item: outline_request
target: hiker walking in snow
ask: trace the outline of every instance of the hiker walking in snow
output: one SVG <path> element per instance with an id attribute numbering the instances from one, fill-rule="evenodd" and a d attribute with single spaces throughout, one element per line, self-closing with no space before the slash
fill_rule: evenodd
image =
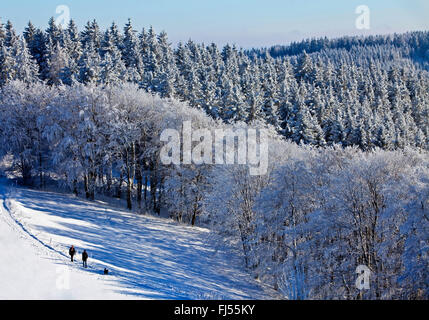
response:
<path id="1" fill-rule="evenodd" d="M 85 249 L 82 254 L 83 267 L 86 268 L 87 268 L 87 263 L 88 255 Z"/>
<path id="2" fill-rule="evenodd" d="M 73 245 L 72 245 L 69 250 L 69 254 L 71 257 L 71 262 L 73 262 L 73 256 L 75 255 L 76 251 Z"/>

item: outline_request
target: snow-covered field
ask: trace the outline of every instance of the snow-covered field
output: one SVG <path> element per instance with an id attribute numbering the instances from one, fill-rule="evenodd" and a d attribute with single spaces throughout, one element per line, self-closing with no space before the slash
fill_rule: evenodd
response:
<path id="1" fill-rule="evenodd" d="M 99 202 L 88 202 L 72 196 L 8 186 L 3 180 L 0 185 L 0 299 L 218 299 L 263 299 L 272 297 L 255 282 L 250 281 L 251 277 L 244 271 L 239 259 L 226 249 L 215 250 L 208 237 L 209 230 L 181 225 L 169 220 L 119 211 Z M 88 269 L 82 268 L 80 259 L 83 248 L 89 252 Z M 70 262 L 68 247 L 73 244 L 78 252 L 74 263 Z M 110 271 L 108 276 L 102 274 L 105 266 Z"/>

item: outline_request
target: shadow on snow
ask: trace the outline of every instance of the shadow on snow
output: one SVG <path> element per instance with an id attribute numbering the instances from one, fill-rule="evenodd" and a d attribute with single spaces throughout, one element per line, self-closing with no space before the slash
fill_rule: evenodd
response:
<path id="1" fill-rule="evenodd" d="M 85 249 L 89 252 L 88 271 L 101 275 L 105 266 L 117 278 L 123 288 L 120 292 L 141 298 L 166 299 L 245 299 L 260 298 L 261 289 L 249 282 L 248 275 L 237 268 L 233 268 L 225 252 L 218 253 L 206 242 L 208 231 L 203 229 L 180 225 L 172 221 L 118 211 L 96 202 L 90 203 L 72 196 L 47 193 L 26 189 L 17 189 L 13 198 L 24 207 L 60 218 L 59 221 L 55 221 L 61 228 L 37 225 L 33 225 L 31 229 L 82 241 L 87 244 L 86 248 L 78 248 L 79 253 L 77 261 L 80 261 L 80 253 Z M 69 243 L 55 243 L 49 246 L 41 240 L 30 234 L 34 238 L 50 249 L 67 256 Z M 18 221 L 25 231 L 24 226 Z"/>

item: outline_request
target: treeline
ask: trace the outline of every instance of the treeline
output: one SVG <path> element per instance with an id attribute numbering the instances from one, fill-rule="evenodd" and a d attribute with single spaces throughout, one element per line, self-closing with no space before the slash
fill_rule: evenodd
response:
<path id="1" fill-rule="evenodd" d="M 352 36 L 345 36 L 337 39 L 319 38 L 306 39 L 301 41 L 295 41 L 288 45 L 277 45 L 269 48 L 257 49 L 250 49 L 247 53 L 251 55 L 255 54 L 261 56 L 268 54 L 274 58 L 286 56 L 290 56 L 299 55 L 305 52 L 310 53 L 325 51 L 332 49 L 338 49 L 351 50 L 355 48 L 360 48 L 364 50 L 369 47 L 381 47 L 386 48 L 390 46 L 394 47 L 405 58 L 411 59 L 415 63 L 420 64 L 427 70 L 429 63 L 427 54 L 429 49 L 429 39 L 427 31 L 416 31 L 402 34 L 384 35 Z"/>
<path id="2" fill-rule="evenodd" d="M 412 32 L 393 36 L 345 37 L 333 40 L 323 39 L 309 40 L 276 49 L 245 51 L 229 45 L 219 48 L 214 44 L 206 45 L 189 41 L 174 48 L 169 44 L 166 32 L 157 33 L 151 28 L 137 32 L 129 20 L 121 32 L 116 24 L 102 32 L 95 20 L 88 23 L 80 33 L 72 20 L 64 31 L 56 25 L 52 17 L 46 30 L 42 31 L 29 23 L 21 38 L 16 33 L 10 21 L 0 28 L 0 87 L 15 79 L 30 83 L 42 81 L 50 85 L 82 83 L 106 85 L 130 82 L 149 92 L 187 102 L 193 107 L 203 110 L 214 119 L 220 119 L 226 123 L 262 121 L 272 126 L 285 137 L 298 143 L 326 146 L 337 144 L 344 146 L 359 146 L 363 151 L 377 147 L 390 150 L 411 146 L 428 149 L 429 143 L 429 85 L 427 69 L 428 32 Z"/>

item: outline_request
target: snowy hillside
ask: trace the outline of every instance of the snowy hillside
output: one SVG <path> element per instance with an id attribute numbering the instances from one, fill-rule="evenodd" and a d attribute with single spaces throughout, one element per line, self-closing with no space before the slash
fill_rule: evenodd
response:
<path id="1" fill-rule="evenodd" d="M 116 211 L 101 203 L 94 202 L 90 203 L 71 196 L 11 187 L 3 180 L 0 186 L 0 242 L 2 246 L 0 256 L 0 299 L 136 299 L 259 299 L 270 298 L 258 284 L 251 282 L 249 275 L 243 271 L 239 261 L 225 251 L 214 249 L 207 240 L 208 230 L 180 225 L 168 220 Z M 82 269 L 80 256 L 83 248 L 89 252 L 88 269 Z M 68 257 L 68 247 L 73 244 L 77 249 L 78 253 L 73 264 Z M 110 271 L 108 276 L 102 274 L 105 266 Z M 63 287 L 64 279 L 69 279 L 69 287 Z"/>

